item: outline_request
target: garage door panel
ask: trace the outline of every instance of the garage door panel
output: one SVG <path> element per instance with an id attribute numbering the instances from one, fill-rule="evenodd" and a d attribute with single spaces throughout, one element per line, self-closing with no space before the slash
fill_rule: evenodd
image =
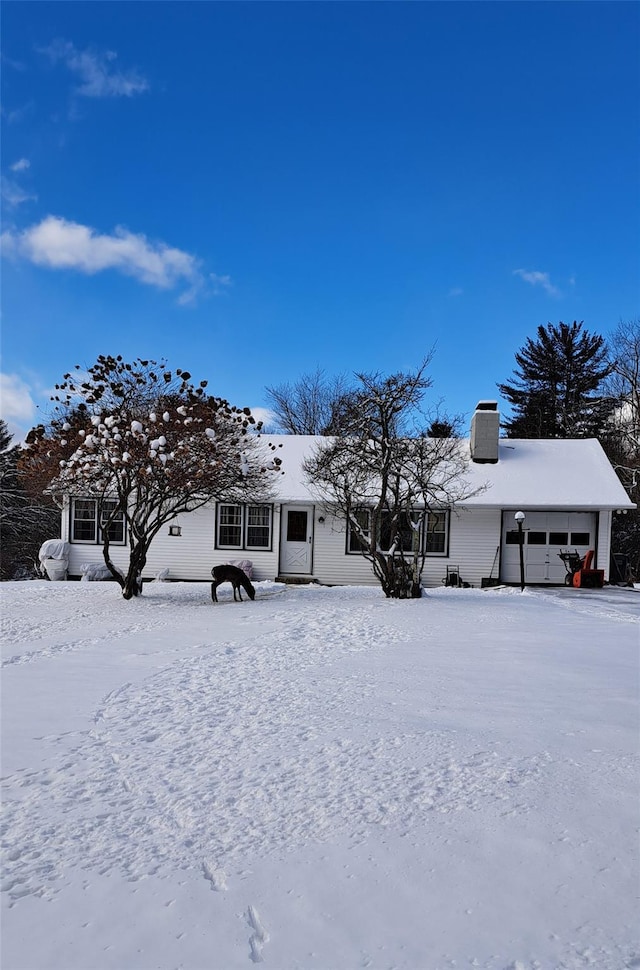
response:
<path id="1" fill-rule="evenodd" d="M 531 583 L 563 584 L 565 580 L 566 568 L 558 553 L 568 549 L 575 550 L 583 557 L 588 548 L 594 548 L 596 533 L 596 513 L 546 512 L 529 512 L 525 511 L 523 556 L 525 568 L 525 581 Z M 509 513 L 505 513 L 503 529 L 501 577 L 504 582 L 519 583 L 520 577 L 519 546 L 517 542 L 517 531 Z"/>

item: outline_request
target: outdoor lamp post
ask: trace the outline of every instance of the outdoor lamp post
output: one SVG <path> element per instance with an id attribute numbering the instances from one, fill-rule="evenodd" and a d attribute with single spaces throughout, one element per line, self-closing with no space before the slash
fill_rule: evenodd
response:
<path id="1" fill-rule="evenodd" d="M 519 511 L 515 513 L 514 517 L 518 526 L 519 538 L 519 552 L 520 574 L 520 586 L 522 592 L 525 587 L 524 558 L 523 547 L 524 542 L 523 525 L 525 518 L 525 512 Z"/>

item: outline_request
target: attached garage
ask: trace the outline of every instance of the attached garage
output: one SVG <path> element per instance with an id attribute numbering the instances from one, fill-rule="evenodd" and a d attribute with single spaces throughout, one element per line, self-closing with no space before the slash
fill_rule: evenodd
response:
<path id="1" fill-rule="evenodd" d="M 589 549 L 597 549 L 597 512 L 560 512 L 528 511 L 521 509 L 526 513 L 523 525 L 523 550 L 525 582 L 536 584 L 561 584 L 565 582 L 566 571 L 564 563 L 559 556 L 560 552 L 575 551 L 583 558 Z M 507 583 L 518 583 L 520 579 L 519 532 L 513 513 L 504 512 L 502 525 L 501 580 Z"/>
<path id="2" fill-rule="evenodd" d="M 455 506 L 439 505 L 436 498 L 429 518 L 434 524 L 428 540 L 423 536 L 426 559 L 421 577 L 424 586 L 439 586 L 454 574 L 466 585 L 482 588 L 499 581 L 517 586 L 520 581 L 518 531 L 514 516 L 517 511 L 525 512 L 523 552 L 526 584 L 564 585 L 566 571 L 559 552 L 575 551 L 582 559 L 591 548 L 596 553 L 591 567 L 608 575 L 613 514 L 634 508 L 597 439 L 500 439 L 497 402 L 481 401 L 473 417 L 469 441 L 459 441 L 469 498 Z M 271 502 L 263 506 L 224 501 L 183 515 L 154 539 L 147 561 L 145 579 L 161 573 L 177 580 L 208 580 L 212 566 L 247 557 L 253 564 L 253 578 L 259 581 L 281 577 L 327 584 L 372 584 L 378 581 L 357 543 L 353 543 L 348 522 L 322 501 L 306 480 L 305 463 L 327 440 L 319 436 L 269 436 L 269 442 L 280 450 L 284 474 L 278 477 Z M 98 498 L 89 496 L 68 496 L 62 519 L 62 539 L 69 543 L 68 576 L 81 577 L 92 564 L 103 562 Z M 110 552 L 119 569 L 128 560 L 127 540 L 123 523 L 118 543 L 112 538 Z M 358 511 L 367 516 L 365 503 Z"/>

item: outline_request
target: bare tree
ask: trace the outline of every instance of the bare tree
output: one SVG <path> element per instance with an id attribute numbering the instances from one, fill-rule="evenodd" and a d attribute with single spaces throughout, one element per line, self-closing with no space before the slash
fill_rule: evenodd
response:
<path id="1" fill-rule="evenodd" d="M 348 522 L 351 531 L 387 597 L 400 598 L 421 596 L 420 578 L 426 555 L 425 535 L 431 513 L 444 511 L 472 494 L 465 480 L 466 456 L 456 437 L 428 437 L 429 422 L 422 409 L 423 392 L 432 384 L 425 372 L 431 358 L 426 357 L 416 371 L 388 376 L 357 374 L 358 386 L 352 397 L 352 405 L 344 419 L 341 435 L 319 444 L 314 455 L 304 464 L 307 478 L 319 498 L 328 509 Z M 444 419 L 454 433 L 457 419 Z"/>
<path id="2" fill-rule="evenodd" d="M 617 433 L 623 440 L 625 449 L 637 455 L 640 451 L 640 317 L 635 320 L 620 322 L 609 341 L 609 356 L 611 372 L 606 381 L 606 390 L 616 406 L 613 422 Z"/>
<path id="3" fill-rule="evenodd" d="M 129 364 L 120 357 L 100 356 L 85 376 L 66 374 L 53 399 L 53 416 L 48 426 L 41 425 L 30 431 L 21 465 L 34 483 L 54 494 L 93 497 L 98 501 L 104 562 L 128 599 L 141 592 L 141 577 L 151 542 L 163 526 L 180 513 L 192 511 L 222 496 L 230 501 L 261 501 L 267 497 L 269 477 L 279 469 L 280 459 L 266 455 L 259 435 L 247 433 L 257 425 L 248 408 L 240 409 L 205 392 L 207 381 L 194 388 L 188 372 L 177 369 L 174 374 L 162 363 L 142 359 Z M 116 521 L 126 522 L 130 561 L 124 574 L 115 566 L 110 555 L 110 534 Z"/>
<path id="4" fill-rule="evenodd" d="M 275 422 L 278 429 L 284 433 L 299 435 L 326 435 L 339 433 L 342 416 L 347 406 L 351 390 L 345 376 L 328 377 L 322 369 L 318 368 L 314 372 L 302 375 L 294 384 L 288 382 L 265 389 L 267 399 L 275 416 Z"/>
<path id="5" fill-rule="evenodd" d="M 611 372 L 605 383 L 606 392 L 615 403 L 615 407 L 600 440 L 631 500 L 640 505 L 640 317 L 630 321 L 621 321 L 609 338 L 609 348 Z M 627 556 L 634 576 L 640 576 L 640 513 L 636 510 L 614 519 L 612 542 L 614 550 Z"/>

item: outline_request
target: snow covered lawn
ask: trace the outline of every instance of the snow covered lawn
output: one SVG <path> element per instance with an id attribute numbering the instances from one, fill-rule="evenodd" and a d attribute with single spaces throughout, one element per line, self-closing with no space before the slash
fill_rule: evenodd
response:
<path id="1" fill-rule="evenodd" d="M 3 583 L 2 758 L 3 792 L 2 970 L 233 970 L 261 962 L 272 968 L 439 970 L 448 968 L 620 970 L 640 966 L 638 931 L 638 691 L 640 591 L 634 590 L 430 590 L 421 601 L 388 601 L 378 589 L 293 587 L 259 583 L 255 602 L 234 603 L 227 584 L 212 605 L 207 584 L 149 584 L 142 599 L 125 603 L 114 583 Z"/>

